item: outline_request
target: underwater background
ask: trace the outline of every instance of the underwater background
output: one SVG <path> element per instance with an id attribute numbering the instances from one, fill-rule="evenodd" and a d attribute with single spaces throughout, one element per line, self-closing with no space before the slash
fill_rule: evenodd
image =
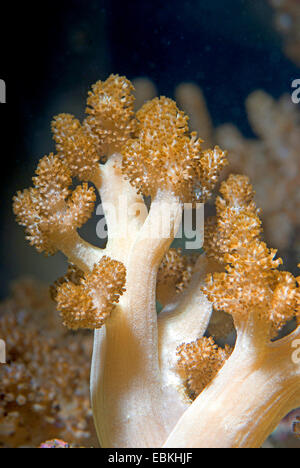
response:
<path id="1" fill-rule="evenodd" d="M 72 113 L 79 118 L 83 116 L 87 92 L 93 82 L 107 78 L 110 73 L 125 75 L 130 81 L 143 76 L 151 81 L 157 94 L 173 97 L 177 86 L 184 82 L 193 82 L 202 90 L 214 128 L 231 122 L 247 139 L 257 138 L 249 122 L 245 101 L 252 92 L 261 89 L 277 100 L 283 95 L 292 96 L 292 81 L 300 78 L 300 45 L 299 34 L 300 2 L 281 0 L 180 0 L 151 1 L 131 0 L 124 2 L 116 0 L 80 0 L 11 3 L 1 6 L 2 28 L 0 32 L 1 55 L 0 60 L 0 78 L 6 82 L 6 104 L 0 104 L 1 171 L 0 286 L 1 300 L 8 295 L 11 281 L 30 274 L 49 285 L 66 270 L 64 259 L 59 255 L 47 259 L 25 243 L 23 229 L 15 223 L 10 202 L 15 192 L 31 185 L 33 171 L 39 159 L 55 149 L 50 130 L 52 117 L 62 112 Z M 292 223 L 294 227 L 285 245 L 269 245 L 278 249 L 285 262 L 284 267 L 295 273 L 300 257 L 299 235 L 300 211 L 294 213 Z M 97 242 L 94 224 L 87 223 L 86 234 L 92 242 Z M 271 174 L 271 169 L 259 175 L 267 181 Z M 278 440 L 285 439 L 285 432 L 281 427 Z M 296 21 L 291 15 L 297 3 Z M 284 177 L 279 168 L 276 178 Z M 285 445 L 296 445 L 295 439 Z M 293 195 L 300 198 L 300 190 Z M 260 190 L 253 179 L 254 188 Z"/>
<path id="2" fill-rule="evenodd" d="M 61 112 L 73 113 L 79 118 L 83 113 L 86 96 L 90 85 L 99 79 L 104 79 L 111 73 L 117 73 L 128 78 L 147 77 L 155 84 L 158 94 L 173 97 L 175 87 L 182 82 L 194 82 L 202 89 L 214 126 L 229 122 L 235 124 L 246 138 L 254 136 L 247 117 L 244 101 L 253 90 L 262 89 L 277 99 L 284 93 L 291 93 L 291 82 L 300 76 L 299 66 L 285 54 L 284 38 L 275 27 L 275 11 L 266 0 L 213 0 L 167 1 L 163 2 L 130 0 L 126 2 L 114 0 L 70 0 L 39 3 L 29 2 L 2 6 L 4 26 L 0 33 L 1 47 L 0 78 L 5 79 L 7 90 L 7 103 L 0 106 L 1 126 L 1 157 L 3 182 L 1 186 L 1 249 L 0 294 L 6 296 L 10 280 L 21 274 L 34 274 L 47 281 L 55 279 L 63 270 L 63 261 L 58 257 L 45 259 L 25 244 L 22 230 L 14 221 L 11 208 L 11 198 L 16 190 L 30 185 L 33 170 L 41 156 L 54 150 L 50 129 L 52 117 Z"/>

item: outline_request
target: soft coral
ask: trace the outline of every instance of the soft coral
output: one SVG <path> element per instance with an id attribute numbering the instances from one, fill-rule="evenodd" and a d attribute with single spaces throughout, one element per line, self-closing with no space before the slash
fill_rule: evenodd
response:
<path id="1" fill-rule="evenodd" d="M 105 447 L 160 447 L 167 440 L 167 446 L 255 445 L 262 441 L 284 410 L 296 404 L 299 386 L 298 370 L 291 361 L 286 365 L 291 337 L 282 342 L 268 343 L 267 336 L 272 327 L 292 317 L 295 305 L 282 301 L 278 287 L 291 286 L 297 298 L 296 282 L 288 275 L 277 272 L 278 261 L 273 260 L 273 254 L 259 241 L 260 223 L 252 198 L 252 189 L 244 178 L 230 178 L 222 188 L 223 199 L 219 198 L 217 204 L 217 223 L 211 222 L 208 233 L 212 242 L 206 242 L 208 256 L 215 255 L 213 260 L 219 269 L 204 288 L 203 277 L 211 261 L 203 256 L 189 266 L 195 273 L 179 271 L 189 264 L 173 254 L 174 268 L 167 273 L 169 248 L 181 222 L 184 202 L 206 202 L 216 184 L 219 173 L 226 163 L 226 153 L 217 147 L 203 151 L 195 133 L 189 133 L 186 115 L 178 109 L 174 101 L 163 97 L 147 102 L 135 115 L 133 111 L 132 85 L 124 78 L 113 75 L 105 82 L 95 83 L 88 99 L 87 118 L 81 123 L 72 116 L 63 114 L 55 118 L 52 126 L 58 154 L 44 158 L 38 168 L 33 188 L 18 193 L 14 201 L 14 209 L 19 222 L 26 227 L 31 242 L 39 249 L 51 254 L 60 249 L 77 268 L 57 285 L 56 298 L 66 324 L 74 328 L 82 326 L 96 329 L 91 376 L 91 394 L 94 418 L 101 445 Z M 238 330 L 238 339 L 232 355 L 222 369 L 217 373 L 232 350 L 218 348 L 212 341 L 203 337 L 212 313 L 212 307 L 206 296 L 217 306 L 233 314 Z M 108 241 L 105 249 L 99 249 L 83 241 L 76 231 L 91 214 L 95 191 L 86 182 L 92 182 L 100 194 L 108 229 Z M 156 307 L 157 278 L 168 278 L 168 285 L 159 289 L 162 294 L 175 289 L 179 278 L 184 287 L 157 317 Z M 200 379 L 206 373 L 202 386 L 197 384 L 198 391 L 207 385 L 192 405 L 184 393 L 189 384 L 197 381 L 191 374 L 195 371 Z M 248 313 L 247 306 L 238 307 L 238 300 L 250 294 L 257 286 L 261 292 L 250 304 L 259 314 Z M 285 380 L 288 375 L 295 394 L 285 405 Z M 277 306 L 272 312 L 277 317 L 272 321 L 267 306 L 270 288 Z M 69 187 L 75 176 L 84 183 L 71 193 Z M 282 394 L 280 410 L 274 414 L 271 404 Z M 268 418 L 263 428 L 253 418 L 259 419 L 266 409 Z M 267 380 L 270 375 L 274 380 L 260 390 L 258 382 Z M 143 196 L 152 198 L 149 213 Z M 244 397 L 246 388 L 250 388 L 251 398 Z M 249 249 L 244 247 L 250 235 Z M 228 262 L 227 273 L 221 270 Z M 273 355 L 266 351 L 274 347 Z M 168 294 L 164 294 L 165 301 L 169 302 Z M 243 282 L 243 271 L 248 272 Z M 220 403 L 226 404 L 221 412 Z M 258 285 L 256 276 L 262 280 Z"/>

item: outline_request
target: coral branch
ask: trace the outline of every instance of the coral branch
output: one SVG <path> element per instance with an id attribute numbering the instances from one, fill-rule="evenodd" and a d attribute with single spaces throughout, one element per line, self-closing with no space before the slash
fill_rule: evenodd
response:
<path id="1" fill-rule="evenodd" d="M 259 448 L 267 437 L 275 428 L 283 417 L 290 411 L 300 405 L 300 367 L 293 363 L 291 357 L 291 347 L 289 342 L 279 346 L 274 343 L 269 345 L 268 351 L 259 355 L 253 360 L 249 352 L 248 338 L 241 335 L 234 352 L 212 382 L 197 398 L 184 414 L 169 437 L 164 446 L 168 447 L 231 448 Z M 298 332 L 293 334 L 293 339 L 299 336 Z"/>
<path id="2" fill-rule="evenodd" d="M 212 305 L 202 291 L 200 287 L 203 283 L 206 271 L 206 259 L 201 255 L 196 263 L 192 277 L 188 286 L 182 293 L 175 296 L 172 302 L 167 305 L 158 316 L 159 357 L 162 377 L 166 385 L 176 388 L 180 393 L 183 400 L 186 400 L 185 390 L 184 388 L 185 384 L 181 376 L 178 375 L 177 360 L 178 362 L 177 349 L 182 343 L 189 343 L 202 338 L 208 326 L 212 312 Z"/>
<path id="3" fill-rule="evenodd" d="M 300 405 L 300 368 L 293 356 L 293 345 L 299 336 L 300 326 L 291 334 L 272 343 L 271 338 L 277 337 L 282 326 L 294 318 L 299 322 L 299 278 L 295 278 L 289 273 L 277 270 L 282 261 L 273 259 L 276 251 L 269 250 L 259 238 L 259 223 L 256 207 L 252 200 L 252 191 L 248 181 L 240 176 L 231 176 L 221 187 L 222 198 L 217 199 L 217 216 L 214 235 L 218 242 L 211 254 L 227 264 L 225 272 L 217 272 L 209 275 L 204 289 L 215 308 L 232 314 L 237 332 L 237 340 L 232 354 L 214 379 L 209 383 L 179 420 L 174 430 L 166 442 L 165 447 L 258 447 L 288 412 Z M 208 351 L 208 371 L 198 374 L 195 389 L 206 385 L 210 373 L 217 370 L 216 366 L 210 367 L 211 343 L 208 350 L 201 348 L 200 352 Z M 186 358 L 190 349 L 194 355 L 195 344 L 182 346 L 185 369 L 189 372 L 194 362 Z M 244 218 L 246 228 L 251 218 L 253 228 L 248 231 L 242 228 Z M 192 391 L 195 383 L 193 377 L 186 374 Z M 182 368 L 182 357 L 179 363 Z"/>
<path id="4" fill-rule="evenodd" d="M 227 344 L 224 349 L 217 346 L 212 338 L 201 337 L 192 342 L 184 343 L 177 348 L 177 354 L 179 358 L 177 364 L 180 372 L 183 376 L 183 378 L 186 383 L 187 389 L 192 399 L 203 391 L 203 390 L 214 378 L 230 354 L 230 348 Z"/>
<path id="5" fill-rule="evenodd" d="M 99 81 L 93 85 L 92 90 L 89 94 L 86 111 L 88 115 L 86 122 L 92 132 L 99 140 L 101 156 L 107 157 L 114 153 L 119 151 L 135 129 L 135 123 L 133 107 L 134 97 L 132 93 L 133 87 L 131 83 L 125 77 L 121 77 L 117 75 L 111 75 L 105 82 Z"/>
<path id="6" fill-rule="evenodd" d="M 18 192 L 14 199 L 13 209 L 19 223 L 26 228 L 27 238 L 31 245 L 35 246 L 38 251 L 51 255 L 60 250 L 66 253 L 72 263 L 76 263 L 80 269 L 85 261 L 80 259 L 76 262 L 77 257 L 86 250 L 86 243 L 80 240 L 76 230 L 84 224 L 92 214 L 94 208 L 95 194 L 93 188 L 89 188 L 86 184 L 79 186 L 72 193 L 69 187 L 72 181 L 71 174 L 68 169 L 58 156 L 51 154 L 41 159 L 36 171 L 36 175 L 33 179 L 34 187 Z M 88 256 L 92 256 L 97 252 L 93 247 Z"/>
<path id="7" fill-rule="evenodd" d="M 72 176 L 76 176 L 81 180 L 88 181 L 93 180 L 94 174 L 98 169 L 98 162 L 101 155 L 99 148 L 99 139 L 93 133 L 85 120 L 82 126 L 79 121 L 73 116 L 69 114 L 60 114 L 53 119 L 52 126 L 53 137 L 56 143 L 57 152 L 61 159 L 65 161 L 68 167 L 71 172 Z"/>
<path id="8" fill-rule="evenodd" d="M 115 304 L 119 302 L 119 296 L 124 293 L 124 289 L 126 273 L 125 268 L 120 262 L 113 261 L 104 255 L 99 263 L 95 265 L 92 272 L 79 279 L 79 284 L 75 284 L 68 279 L 57 288 L 57 293 L 55 299 L 57 303 L 58 310 L 60 310 L 64 325 L 71 329 L 85 328 L 94 329 L 101 328 L 106 319 L 110 316 Z"/>

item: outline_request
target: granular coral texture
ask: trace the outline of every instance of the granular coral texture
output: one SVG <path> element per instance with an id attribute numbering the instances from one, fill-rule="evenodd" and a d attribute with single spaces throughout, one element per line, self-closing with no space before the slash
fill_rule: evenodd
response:
<path id="1" fill-rule="evenodd" d="M 258 216 L 258 210 L 253 200 L 254 193 L 248 177 L 239 175 L 232 175 L 220 186 L 220 192 L 224 198 L 218 197 L 216 201 L 216 216 L 208 219 L 205 231 L 204 247 L 208 256 L 221 263 L 224 263 L 224 256 L 231 250 L 241 248 L 261 233 L 261 222 Z"/>
<path id="2" fill-rule="evenodd" d="M 80 328 L 93 329 L 101 328 L 105 321 L 110 315 L 115 305 L 125 290 L 126 270 L 125 266 L 120 262 L 116 261 L 104 256 L 99 263 L 95 265 L 92 272 L 81 276 L 79 271 L 75 272 L 70 267 L 64 281 L 58 281 L 57 292 L 54 297 L 57 303 L 58 310 L 60 310 L 64 325 L 71 329 L 75 330 Z M 75 283 L 69 278 L 75 274 Z"/>
<path id="3" fill-rule="evenodd" d="M 188 285 L 192 277 L 194 267 L 198 257 L 198 255 L 183 255 L 181 249 L 170 248 L 163 259 L 158 271 L 157 282 L 157 293 L 158 299 L 162 304 L 166 304 L 174 299 L 177 293 L 182 292 Z"/>
<path id="4" fill-rule="evenodd" d="M 268 324 L 268 335 L 273 339 L 283 326 L 295 317 L 299 320 L 299 278 L 295 278 L 291 273 L 277 270 L 282 263 L 281 258 L 276 259 L 276 250 L 268 248 L 266 244 L 260 240 L 260 224 L 255 203 L 251 199 L 252 188 L 246 176 L 231 175 L 221 186 L 220 190 L 223 197 L 218 197 L 216 202 L 217 212 L 215 231 L 212 230 L 213 247 L 207 242 L 207 250 L 208 254 L 226 263 L 226 272 L 218 272 L 208 276 L 206 286 L 204 290 L 216 309 L 231 314 L 236 324 L 245 320 L 249 316 L 253 316 L 258 323 Z M 239 196 L 235 195 L 232 188 L 235 183 L 240 187 Z"/>
<path id="5" fill-rule="evenodd" d="M 111 75 L 105 82 L 99 81 L 93 85 L 88 98 L 86 112 L 88 116 L 85 121 L 89 127 L 93 135 L 97 137 L 99 141 L 101 156 L 107 156 L 115 152 L 120 151 L 123 145 L 131 135 L 135 128 L 134 107 L 133 109 L 134 102 L 133 87 L 130 81 L 123 77 L 116 75 Z"/>
<path id="6" fill-rule="evenodd" d="M 0 337 L 6 341 L 7 354 L 6 359 L 7 364 L 0 366 L 0 446 L 12 448 L 21 447 L 36 447 L 44 440 L 48 440 L 58 437 L 72 442 L 90 446 L 95 445 L 89 398 L 89 364 L 92 344 L 91 337 L 83 334 L 75 339 L 59 324 L 53 303 L 49 297 L 48 288 L 29 279 L 15 284 L 12 296 L 0 305 Z"/>
<path id="7" fill-rule="evenodd" d="M 188 118 L 184 113 L 178 109 L 175 102 L 163 96 L 146 103 L 136 114 L 137 126 L 134 138 L 129 139 L 122 148 L 123 160 L 123 173 L 138 190 L 145 195 L 154 197 L 161 190 L 171 191 L 184 202 L 190 202 L 194 200 L 204 202 L 210 195 L 216 183 L 218 175 L 227 162 L 226 153 L 217 147 L 211 150 L 201 151 L 201 141 L 194 132 L 190 133 L 187 122 Z"/>
<path id="8" fill-rule="evenodd" d="M 96 198 L 94 190 L 85 183 L 76 187 L 73 192 L 70 188 L 72 181 L 71 172 L 62 160 L 56 155 L 52 154 L 48 156 L 44 156 L 40 161 L 36 170 L 36 176 L 33 178 L 34 186 L 18 192 L 14 199 L 13 209 L 19 224 L 25 227 L 27 236 L 26 237 L 32 246 L 35 246 L 38 251 L 51 255 L 57 252 L 57 241 L 84 225 L 92 214 Z"/>
<path id="9" fill-rule="evenodd" d="M 217 346 L 212 337 L 208 338 L 204 337 L 190 343 L 184 343 L 177 348 L 178 362 L 177 364 L 179 371 L 183 376 L 189 396 L 193 399 L 197 397 L 202 391 L 213 379 L 224 364 L 230 355 L 232 350 L 227 344 L 224 348 Z"/>
<path id="10" fill-rule="evenodd" d="M 96 171 L 98 162 L 101 156 L 101 152 L 99 146 L 99 139 L 91 131 L 85 120 L 82 125 L 75 117 L 69 114 L 60 114 L 53 119 L 52 126 L 53 137 L 56 143 L 56 146 L 59 157 L 66 162 L 73 176 L 77 176 L 81 180 L 89 181 L 94 171 Z"/>

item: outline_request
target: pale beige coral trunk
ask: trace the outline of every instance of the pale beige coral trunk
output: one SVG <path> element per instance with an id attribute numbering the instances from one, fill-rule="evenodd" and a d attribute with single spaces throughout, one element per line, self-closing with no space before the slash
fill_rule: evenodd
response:
<path id="1" fill-rule="evenodd" d="M 135 255 L 129 262 L 127 273 L 127 280 L 128 288 L 125 294 L 106 327 L 105 336 L 102 330 L 95 332 L 94 364 L 92 371 L 92 388 L 93 410 L 100 442 L 103 447 L 152 447 L 161 446 L 171 428 L 172 422 L 168 421 L 169 415 L 168 408 L 172 403 L 171 397 L 167 402 L 161 383 L 157 351 L 157 334 L 155 300 L 156 268 L 147 268 L 147 263 L 153 263 L 145 254 L 142 243 L 140 249 L 136 249 Z"/>
<path id="2" fill-rule="evenodd" d="M 156 282 L 157 270 L 165 253 L 169 247 L 180 223 L 182 211 L 181 204 L 171 195 L 161 194 L 153 202 L 148 216 L 142 227 L 130 233 L 134 236 L 121 244 L 117 238 L 108 244 L 107 254 L 124 262 L 127 271 L 126 291 L 103 330 L 96 331 L 91 376 L 91 393 L 93 412 L 98 436 L 102 447 L 156 447 L 161 446 L 185 408 L 176 393 L 164 388 L 159 369 L 156 303 Z M 171 224 L 173 232 L 164 238 L 157 235 L 162 218 L 161 201 L 171 204 Z M 112 194 L 112 185 L 110 192 L 103 192 L 107 195 Z M 173 404 L 173 412 L 167 411 Z"/>
<path id="3" fill-rule="evenodd" d="M 165 443 L 163 447 L 200 448 L 259 448 L 285 415 L 300 405 L 300 365 L 295 363 L 292 358 L 293 352 L 292 343 L 300 334 L 300 330 L 288 338 L 276 343 L 269 344 L 252 354 L 248 346 L 248 339 L 243 336 L 238 341 L 233 354 L 212 382 L 199 396 L 180 419 Z"/>

